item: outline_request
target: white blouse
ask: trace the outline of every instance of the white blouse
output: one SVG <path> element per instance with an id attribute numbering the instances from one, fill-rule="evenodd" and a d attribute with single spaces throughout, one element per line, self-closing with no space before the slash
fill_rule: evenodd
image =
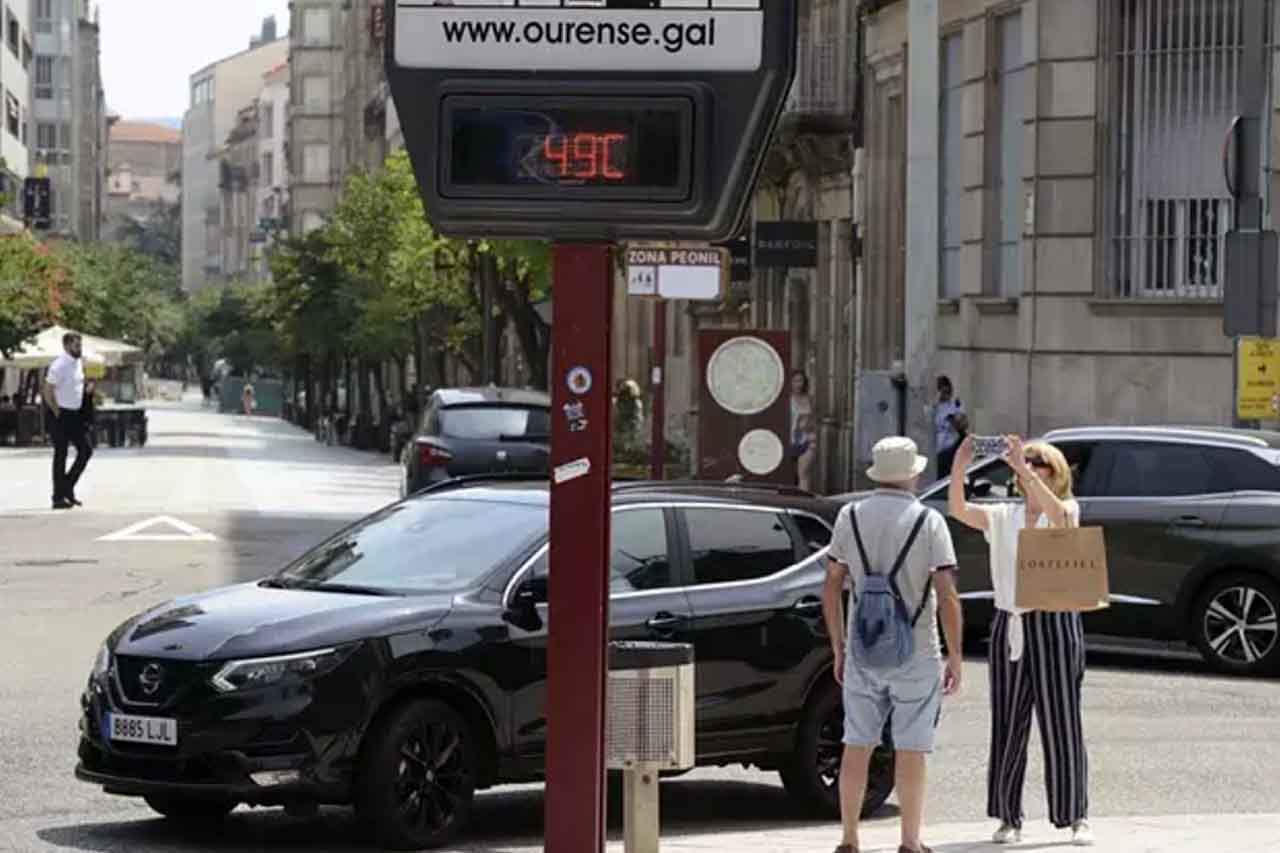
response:
<path id="1" fill-rule="evenodd" d="M 1027 611 L 1016 607 L 1017 558 L 1019 532 L 1027 526 L 1027 512 L 1025 502 L 979 506 L 989 521 L 984 535 L 989 544 L 991 573 L 996 607 L 1010 614 L 1008 637 L 1010 661 L 1018 661 L 1022 657 L 1025 641 L 1021 615 Z M 1079 527 L 1081 509 L 1075 500 L 1066 501 L 1067 527 Z M 1047 516 L 1041 514 L 1035 524 L 1035 528 L 1046 528 L 1052 526 Z"/>

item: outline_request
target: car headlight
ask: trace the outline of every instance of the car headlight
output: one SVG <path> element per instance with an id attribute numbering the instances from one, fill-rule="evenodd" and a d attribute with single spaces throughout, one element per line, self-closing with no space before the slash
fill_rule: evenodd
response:
<path id="1" fill-rule="evenodd" d="M 91 674 L 93 678 L 99 678 L 104 676 L 109 672 L 112 659 L 110 646 L 109 642 L 104 642 L 97 654 L 93 666 Z"/>
<path id="2" fill-rule="evenodd" d="M 231 661 L 227 663 L 212 677 L 211 682 L 216 689 L 224 693 L 270 686 L 291 678 L 310 678 L 319 676 L 331 671 L 341 664 L 354 650 L 354 645 L 279 656 Z"/>

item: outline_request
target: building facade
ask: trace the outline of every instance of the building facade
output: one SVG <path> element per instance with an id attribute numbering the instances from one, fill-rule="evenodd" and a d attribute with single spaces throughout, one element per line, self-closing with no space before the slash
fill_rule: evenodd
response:
<path id="1" fill-rule="evenodd" d="M 347 151 L 343 109 L 346 99 L 345 67 L 347 62 L 345 45 L 347 8 L 354 4 L 341 0 L 299 0 L 292 5 L 289 57 L 291 75 L 287 157 L 290 192 L 290 234 L 300 235 L 322 226 L 326 217 L 336 206 L 340 194 Z"/>
<path id="2" fill-rule="evenodd" d="M 120 241 L 135 233 L 138 227 L 169 227 L 169 221 L 175 219 L 174 210 L 180 202 L 181 189 L 178 182 L 181 171 L 182 144 L 180 132 L 167 126 L 143 122 L 117 121 L 110 126 L 107 157 L 107 181 L 104 222 L 102 236 L 105 241 Z"/>
<path id="3" fill-rule="evenodd" d="M 954 0 L 938 4 L 938 20 L 913 20 L 915 2 L 884 3 L 866 18 L 867 184 L 861 219 L 869 225 L 864 274 L 873 316 L 903 329 L 904 340 L 922 343 L 928 369 L 917 379 L 915 400 L 928 398 L 929 375 L 949 374 L 970 411 L 975 432 L 1040 431 L 1083 423 L 1231 423 L 1233 411 L 1233 344 L 1223 333 L 1226 231 L 1232 227 L 1232 201 L 1223 176 L 1222 141 L 1239 108 L 1244 0 L 1213 0 L 1187 5 L 1145 0 Z M 908 132 L 903 105 L 917 51 L 936 52 L 939 122 L 933 155 L 939 167 L 936 185 L 902 193 Z M 927 195 L 937 206 L 936 276 L 916 276 L 888 260 L 908 244 L 901 236 Z M 864 325 L 861 347 L 869 360 L 893 355 Z M 1275 186 L 1276 138 L 1267 133 L 1265 197 Z M 933 316 L 897 308 L 914 296 Z"/>
<path id="4" fill-rule="evenodd" d="M 221 193 L 222 173 L 220 153 L 228 138 L 238 126 L 241 110 L 258 98 L 263 89 L 264 75 L 288 59 L 289 40 L 277 37 L 275 18 L 266 18 L 260 36 L 253 37 L 247 50 L 212 64 L 190 76 L 191 104 L 183 119 L 182 204 L 183 237 L 182 250 L 183 287 L 189 291 L 225 281 L 234 273 L 223 257 L 224 248 Z"/>
<path id="5" fill-rule="evenodd" d="M 21 195 L 22 181 L 30 174 L 31 152 L 30 101 L 31 97 L 30 70 L 33 63 L 33 43 L 29 17 L 29 4 L 19 3 L 17 8 L 10 7 L 4 11 L 3 32 L 3 45 L 0 49 L 0 95 L 4 102 L 3 127 L 0 131 L 0 178 L 4 179 L 0 191 L 7 199 L 2 212 L 21 219 L 22 214 Z"/>
<path id="6" fill-rule="evenodd" d="M 264 86 L 257 100 L 257 143 L 258 171 L 256 209 L 257 220 L 251 237 L 254 277 L 261 281 L 270 278 L 268 258 L 270 247 L 287 229 L 289 210 L 289 194 L 287 160 L 288 115 L 290 99 L 289 64 L 284 62 L 264 74 Z"/>
<path id="7" fill-rule="evenodd" d="M 30 84 L 34 130 L 32 172 L 51 178 L 52 233 L 83 240 L 99 239 L 104 213 L 108 121 L 101 78 L 98 10 L 87 0 L 33 0 L 31 7 L 34 53 Z M 6 16 L 17 14 L 7 6 Z"/>

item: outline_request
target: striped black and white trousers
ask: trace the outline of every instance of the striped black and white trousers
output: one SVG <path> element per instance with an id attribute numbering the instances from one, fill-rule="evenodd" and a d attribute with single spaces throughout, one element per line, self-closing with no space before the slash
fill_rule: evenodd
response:
<path id="1" fill-rule="evenodd" d="M 1088 816 L 1088 763 L 1082 723 L 1081 692 L 1085 668 L 1085 648 L 1081 618 L 1077 613 L 1030 612 L 1022 616 L 1025 639 L 1024 653 L 1018 662 L 1010 661 L 1008 641 L 1009 613 L 996 610 L 990 649 L 991 741 L 988 774 L 988 815 L 1019 828 L 1023 820 L 1022 800 L 1033 711 L 1039 725 L 1043 750 L 1050 821 L 1058 828 L 1069 827 Z"/>

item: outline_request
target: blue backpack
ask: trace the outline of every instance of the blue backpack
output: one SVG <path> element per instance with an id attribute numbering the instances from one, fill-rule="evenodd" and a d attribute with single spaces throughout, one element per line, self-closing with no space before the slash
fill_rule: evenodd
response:
<path id="1" fill-rule="evenodd" d="M 854 661 L 871 670 L 889 670 L 905 665 L 915 654 L 913 630 L 923 611 L 930 594 L 932 578 L 926 583 L 923 600 L 912 615 L 897 586 L 897 578 L 929 514 L 928 507 L 921 510 L 891 570 L 887 575 L 873 572 L 866 552 L 857 521 L 855 508 L 850 509 L 850 518 L 866 581 L 855 603 L 850 633 L 849 647 Z"/>

